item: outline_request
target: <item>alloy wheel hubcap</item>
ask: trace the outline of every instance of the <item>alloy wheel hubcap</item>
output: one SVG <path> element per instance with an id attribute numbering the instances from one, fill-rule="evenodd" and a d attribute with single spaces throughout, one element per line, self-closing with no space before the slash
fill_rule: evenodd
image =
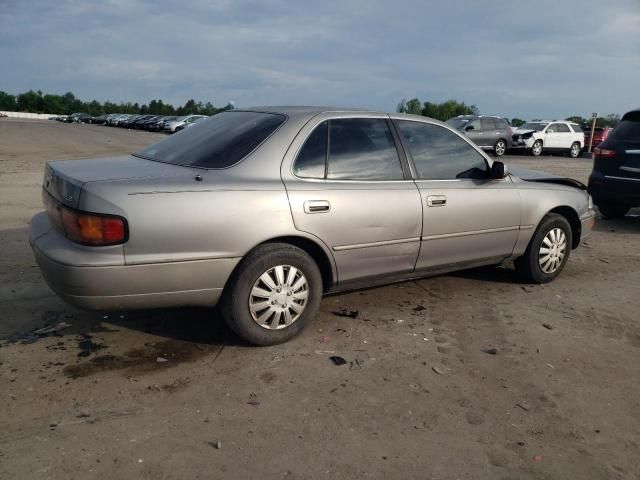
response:
<path id="1" fill-rule="evenodd" d="M 567 243 L 567 239 L 565 234 L 561 228 L 552 228 L 545 236 L 541 244 L 539 251 L 539 264 L 542 271 L 547 274 L 551 274 L 558 270 L 561 266 L 566 253 Z"/>
<path id="2" fill-rule="evenodd" d="M 541 152 L 541 144 L 539 143 L 535 143 L 533 147 L 534 152 L 537 154 Z"/>
<path id="3" fill-rule="evenodd" d="M 574 157 L 578 155 L 578 146 L 574 144 L 572 147 L 572 152 L 571 152 Z"/>
<path id="4" fill-rule="evenodd" d="M 501 141 L 497 143 L 495 149 L 497 155 L 500 156 L 504 154 L 505 152 L 505 146 L 504 142 Z"/>
<path id="5" fill-rule="evenodd" d="M 279 265 L 271 268 L 258 277 L 252 288 L 249 298 L 249 307 L 252 318 L 260 326 L 269 330 L 277 330 L 285 328 L 297 321 L 306 308 L 309 292 L 308 282 L 302 271 L 290 265 Z"/>

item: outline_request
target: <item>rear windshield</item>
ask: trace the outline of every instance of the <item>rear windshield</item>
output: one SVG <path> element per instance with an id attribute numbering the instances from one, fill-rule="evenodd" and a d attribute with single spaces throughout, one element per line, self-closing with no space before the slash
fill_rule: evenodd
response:
<path id="1" fill-rule="evenodd" d="M 236 164 L 256 148 L 285 121 L 286 117 L 282 115 L 265 113 L 236 111 L 237 112 L 223 112 L 196 123 L 192 126 L 133 155 L 146 159 L 179 165 L 206 168 L 224 168 Z"/>
<path id="2" fill-rule="evenodd" d="M 640 113 L 633 112 L 625 115 L 623 120 L 616 126 L 610 134 L 609 138 L 621 140 L 632 140 L 640 143 Z"/>

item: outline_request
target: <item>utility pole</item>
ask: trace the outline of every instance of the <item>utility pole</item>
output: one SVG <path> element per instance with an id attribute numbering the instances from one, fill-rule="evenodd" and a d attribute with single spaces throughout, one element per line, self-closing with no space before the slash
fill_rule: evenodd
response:
<path id="1" fill-rule="evenodd" d="M 593 138 L 598 114 L 599 113 L 595 112 L 593 113 L 592 114 L 592 121 L 590 139 L 589 145 L 588 152 L 591 153 L 592 149 Z"/>

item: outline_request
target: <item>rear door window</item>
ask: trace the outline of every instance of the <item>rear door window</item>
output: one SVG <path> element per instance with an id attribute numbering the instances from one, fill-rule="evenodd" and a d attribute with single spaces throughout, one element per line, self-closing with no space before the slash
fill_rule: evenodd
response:
<path id="1" fill-rule="evenodd" d="M 482 130 L 494 130 L 496 127 L 494 120 L 495 119 L 489 118 L 481 118 L 481 122 Z"/>
<path id="2" fill-rule="evenodd" d="M 415 164 L 419 179 L 426 180 L 473 179 L 484 179 L 488 177 L 488 166 L 485 158 L 463 139 L 448 129 L 438 125 L 421 122 L 402 120 L 397 120 L 396 124 L 405 144 L 408 149 Z"/>
<path id="3" fill-rule="evenodd" d="M 305 142 L 295 161 L 293 171 L 296 176 L 306 178 L 314 178 L 321 179 L 325 177 L 325 168 L 327 155 L 328 135 L 328 123 L 326 120 L 316 127 Z"/>
<path id="4" fill-rule="evenodd" d="M 390 128 L 386 120 L 377 118 L 350 118 L 329 120 L 329 151 L 326 178 L 330 180 L 403 180 L 404 176 L 400 161 Z"/>
<path id="5" fill-rule="evenodd" d="M 560 123 L 556 124 L 555 125 L 557 134 L 558 133 L 570 133 L 570 129 L 569 129 L 568 125 Z"/>

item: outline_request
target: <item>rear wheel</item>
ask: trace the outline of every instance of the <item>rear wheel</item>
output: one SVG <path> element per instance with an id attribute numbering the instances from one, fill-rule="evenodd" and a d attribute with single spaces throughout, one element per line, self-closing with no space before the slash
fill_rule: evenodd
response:
<path id="1" fill-rule="evenodd" d="M 315 315 L 318 309 L 322 295 L 322 279 L 318 266 L 306 252 L 294 246 L 287 244 L 274 243 L 259 246 L 243 259 L 229 281 L 221 300 L 221 312 L 225 321 L 232 330 L 243 339 L 255 345 L 272 345 L 285 342 L 297 335 Z"/>
<path id="2" fill-rule="evenodd" d="M 596 205 L 603 217 L 610 219 L 619 218 L 623 217 L 627 214 L 631 207 L 623 204 L 607 203 L 600 203 Z"/>
<path id="3" fill-rule="evenodd" d="M 569 152 L 569 154 L 571 158 L 577 158 L 580 154 L 580 145 L 578 142 L 574 142 L 571 146 Z"/>
<path id="4" fill-rule="evenodd" d="M 533 156 L 538 156 L 542 155 L 543 145 L 541 140 L 536 140 L 533 145 L 531 149 L 531 152 Z"/>
<path id="5" fill-rule="evenodd" d="M 547 214 L 540 223 L 523 256 L 514 261 L 516 270 L 523 280 L 530 283 L 548 283 L 557 277 L 563 269 L 569 257 L 572 243 L 572 233 L 570 225 L 564 216 L 557 214 Z"/>
<path id="6" fill-rule="evenodd" d="M 507 147 L 506 143 L 502 138 L 495 143 L 494 150 L 495 155 L 499 157 L 504 155 L 506 151 Z"/>

